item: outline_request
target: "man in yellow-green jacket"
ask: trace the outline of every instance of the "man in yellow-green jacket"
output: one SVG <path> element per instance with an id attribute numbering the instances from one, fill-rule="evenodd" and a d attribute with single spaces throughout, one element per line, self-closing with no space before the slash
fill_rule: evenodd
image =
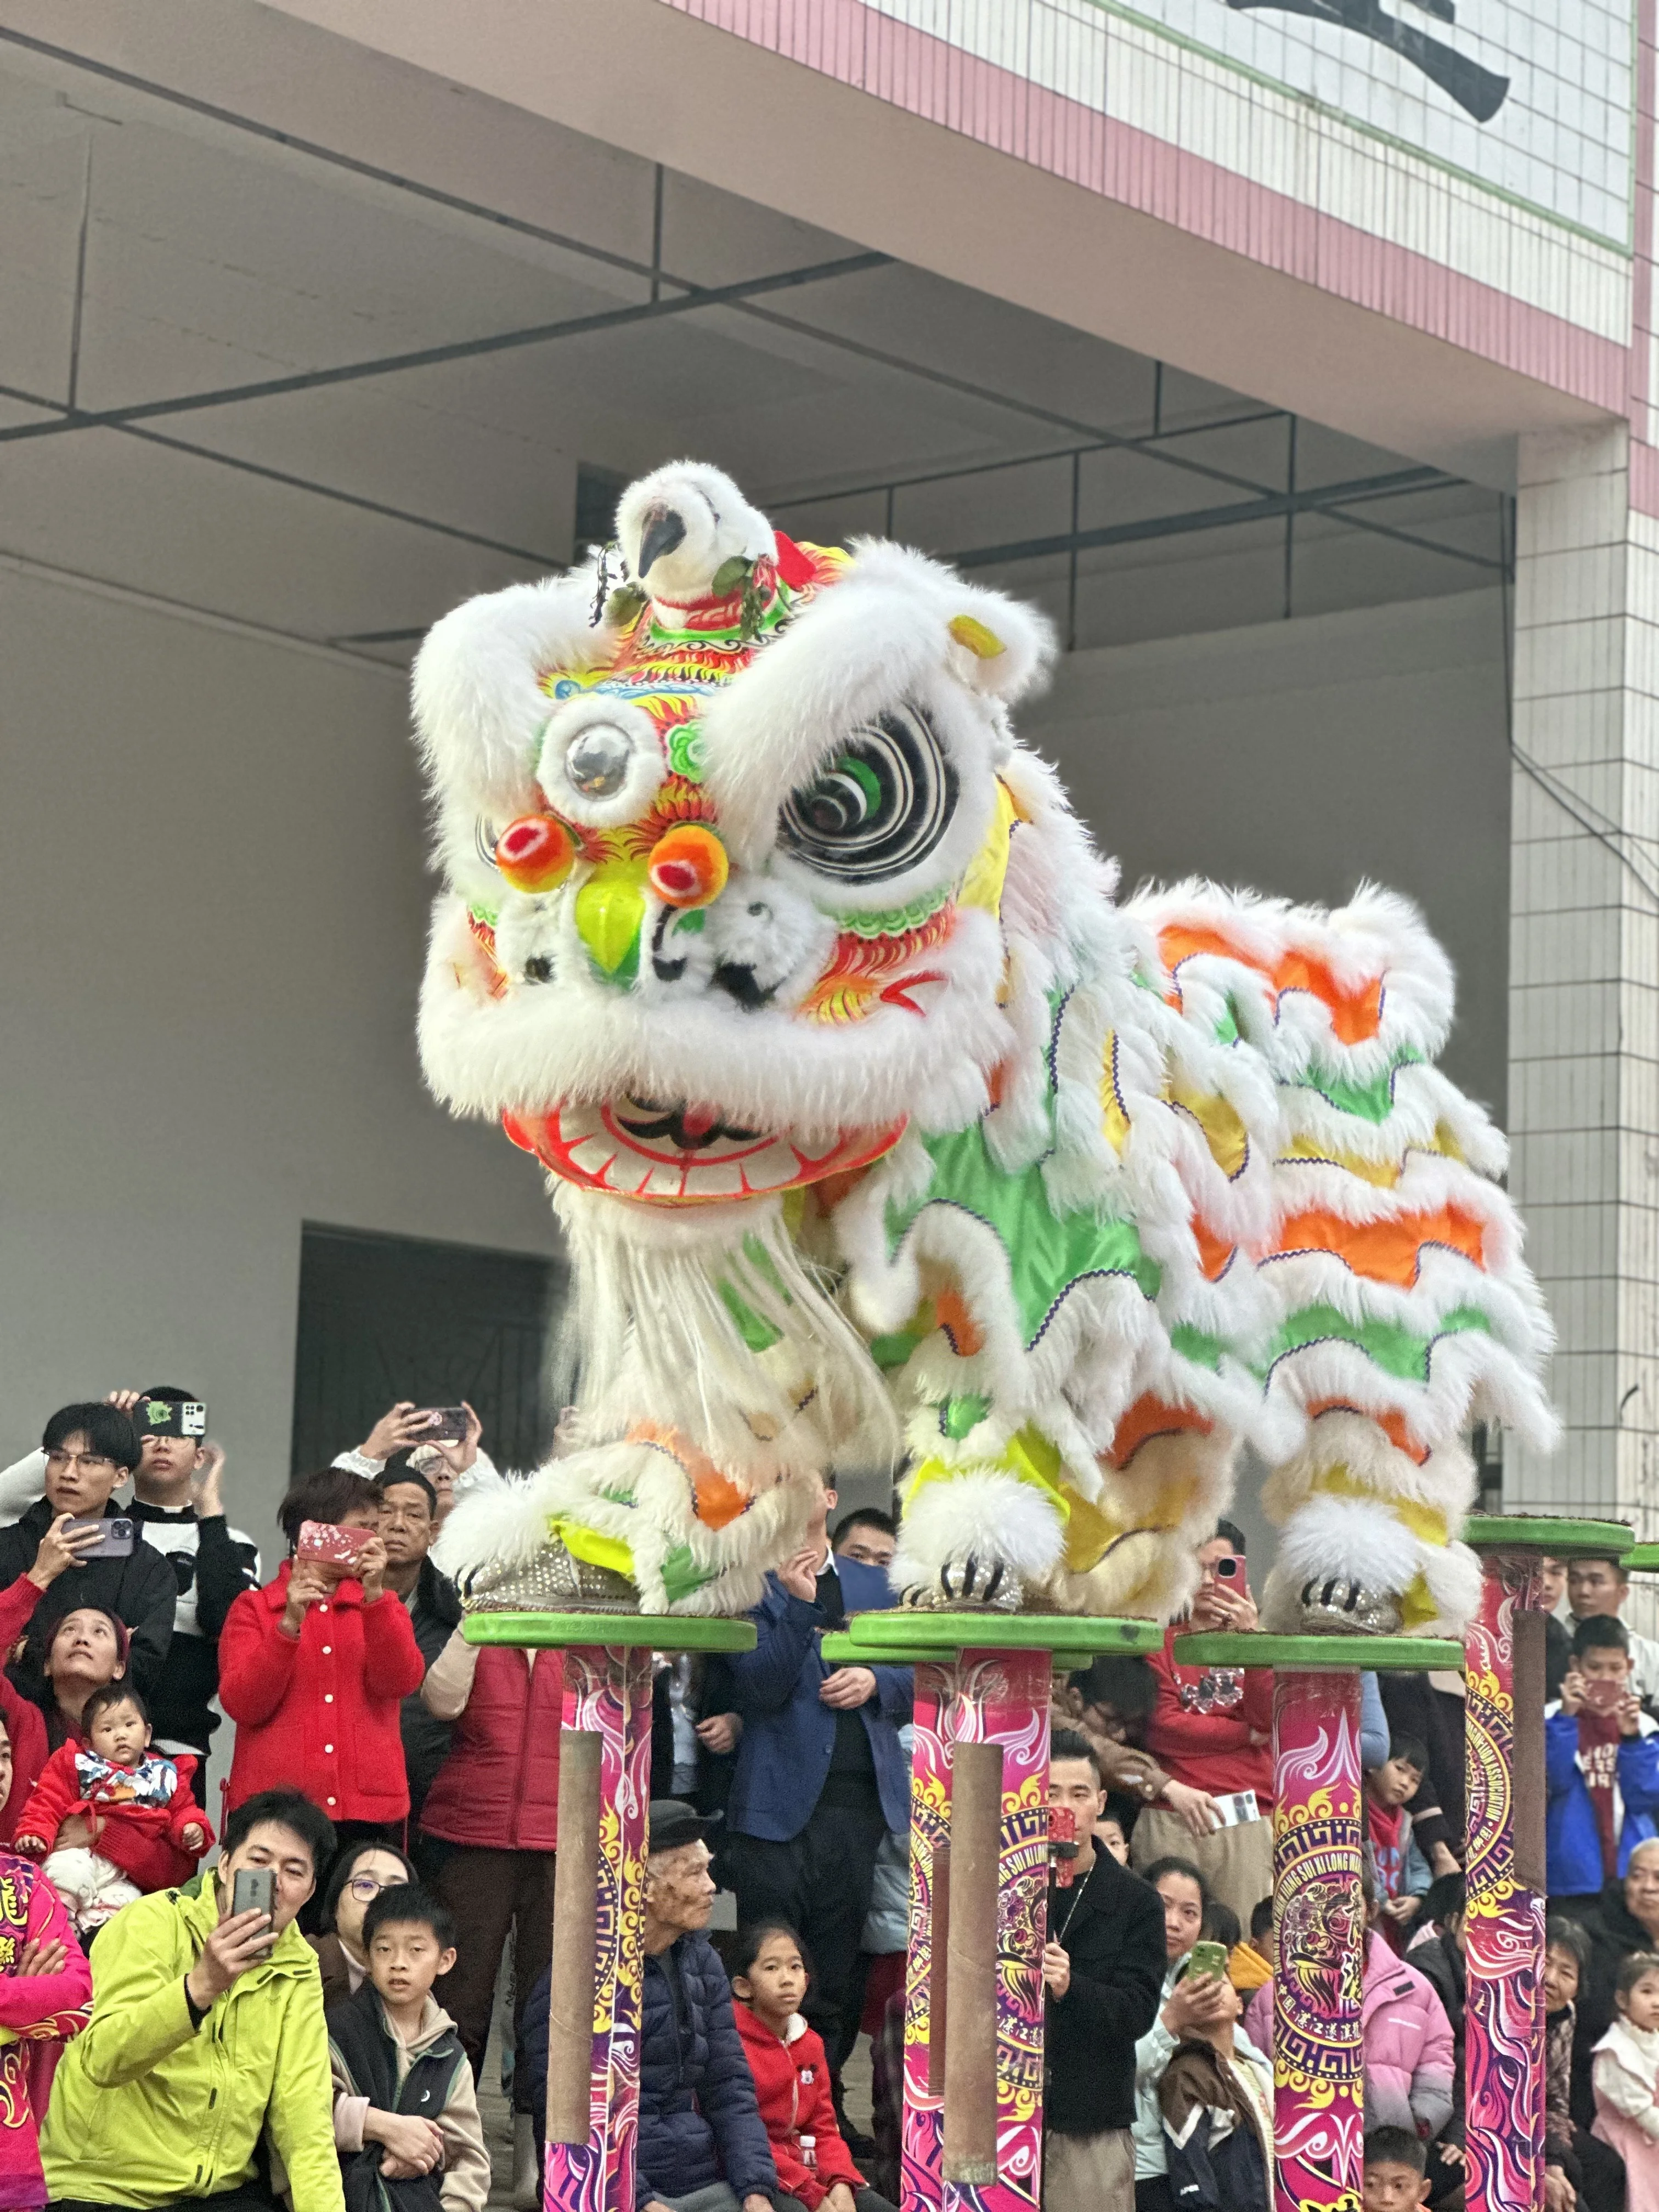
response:
<path id="1" fill-rule="evenodd" d="M 248 1799 L 229 1817 L 216 1872 L 201 1881 L 199 1894 L 171 1890 L 127 1905 L 101 1932 L 93 1952 L 92 2021 L 60 2063 L 40 2142 L 47 2190 L 56 2212 L 147 2212 L 210 2200 L 217 2212 L 268 2212 L 285 2190 L 296 2212 L 343 2212 L 340 2171 L 333 2139 L 331 2076 L 317 1959 L 295 1923 L 335 1844 L 332 1826 L 319 1808 L 296 1792 L 270 1790 Z M 235 1875 L 252 1869 L 270 1870 L 273 1910 L 230 1913 Z"/>

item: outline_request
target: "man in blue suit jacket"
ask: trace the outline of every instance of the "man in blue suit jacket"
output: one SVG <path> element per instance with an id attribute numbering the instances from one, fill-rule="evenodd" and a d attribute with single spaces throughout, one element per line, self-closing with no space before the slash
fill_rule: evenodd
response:
<path id="1" fill-rule="evenodd" d="M 821 1634 L 856 1612 L 889 1607 L 896 1601 L 884 1571 L 832 1553 L 825 1532 L 837 1493 L 823 1485 L 803 1550 L 769 1578 L 767 1593 L 750 1615 L 758 1631 L 756 1650 L 729 1661 L 734 1705 L 744 1723 L 728 1807 L 725 1871 L 736 1891 L 741 1923 L 778 1917 L 793 1926 L 811 1953 L 815 1980 L 805 2009 L 824 2041 L 835 2084 L 857 2037 L 865 1973 L 859 1941 L 869 1905 L 875 1858 L 884 1832 L 908 1827 L 908 1768 L 897 1729 L 911 1717 L 912 1676 L 909 1668 L 831 1667 L 820 1655 Z"/>

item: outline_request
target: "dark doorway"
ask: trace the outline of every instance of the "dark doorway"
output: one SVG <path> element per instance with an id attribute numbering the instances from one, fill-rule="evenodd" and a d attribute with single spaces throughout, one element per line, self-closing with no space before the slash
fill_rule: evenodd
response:
<path id="1" fill-rule="evenodd" d="M 303 1227 L 291 1463 L 295 1474 L 324 1466 L 339 1451 L 361 1442 L 380 1413 L 401 1398 L 422 1405 L 472 1404 L 483 1421 L 483 1447 L 502 1468 L 533 1468 L 548 1450 L 558 1408 L 548 1404 L 550 1346 L 566 1283 L 562 1263 L 519 1254 L 307 1224 Z"/>

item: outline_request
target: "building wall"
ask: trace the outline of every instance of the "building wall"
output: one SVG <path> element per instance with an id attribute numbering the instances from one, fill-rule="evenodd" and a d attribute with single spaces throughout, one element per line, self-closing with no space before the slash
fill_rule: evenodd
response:
<path id="1" fill-rule="evenodd" d="M 269 1548 L 288 1467 L 301 1229 L 303 1219 L 533 1252 L 552 1249 L 552 1224 L 536 1169 L 492 1129 L 454 1123 L 422 1091 L 416 1066 L 413 1020 L 428 893 L 402 676 L 20 575 L 0 572 L 0 664 L 6 667 L 0 897 L 3 903 L 4 1270 L 0 1272 L 0 1458 L 36 1443 L 43 1417 L 64 1400 L 166 1379 L 202 1389 L 227 1454 L 229 1510 Z"/>

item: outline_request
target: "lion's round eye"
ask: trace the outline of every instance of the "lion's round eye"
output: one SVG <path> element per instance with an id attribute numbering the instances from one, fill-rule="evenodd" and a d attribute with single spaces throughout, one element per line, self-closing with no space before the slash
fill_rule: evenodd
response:
<path id="1" fill-rule="evenodd" d="M 957 800 L 957 780 L 926 716 L 918 708 L 905 706 L 856 729 L 843 749 L 813 782 L 792 793 L 781 811 L 781 835 L 797 856 L 823 873 L 846 881 L 872 882 L 901 874 L 927 857 L 945 836 Z"/>
<path id="2" fill-rule="evenodd" d="M 613 797 L 625 785 L 635 748 L 627 732 L 611 726 L 599 723 L 580 732 L 570 744 L 565 758 L 565 773 L 574 789 L 586 798 Z"/>

